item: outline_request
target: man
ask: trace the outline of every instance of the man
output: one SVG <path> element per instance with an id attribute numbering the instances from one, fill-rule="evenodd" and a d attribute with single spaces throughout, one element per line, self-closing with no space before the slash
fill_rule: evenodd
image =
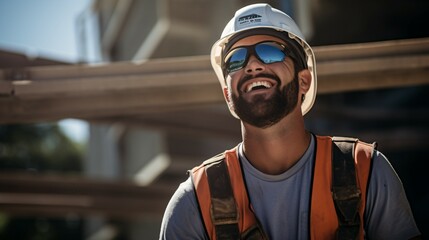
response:
<path id="1" fill-rule="evenodd" d="M 292 19 L 282 12 L 266 4 L 254 4 L 240 9 L 226 26 L 219 41 L 214 44 L 211 53 L 212 65 L 220 81 L 227 104 L 233 116 L 241 120 L 243 141 L 235 148 L 217 156 L 192 170 L 189 179 L 180 185 L 167 206 L 161 228 L 160 239 L 335 239 L 409 239 L 420 235 L 415 223 L 401 183 L 387 159 L 371 145 L 352 139 L 335 139 L 313 135 L 305 129 L 303 117 L 313 105 L 316 93 L 316 71 L 313 51 Z M 347 151 L 351 157 L 347 160 Z"/>

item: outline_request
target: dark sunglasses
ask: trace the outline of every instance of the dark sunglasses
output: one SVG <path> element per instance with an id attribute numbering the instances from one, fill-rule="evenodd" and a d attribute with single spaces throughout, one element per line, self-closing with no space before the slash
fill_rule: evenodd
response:
<path id="1" fill-rule="evenodd" d="M 286 57 L 291 56 L 291 51 L 284 45 L 280 43 L 271 41 L 261 42 L 257 44 L 248 46 L 241 46 L 233 49 L 228 52 L 225 56 L 223 63 L 223 67 L 224 73 L 228 74 L 239 70 L 246 66 L 249 59 L 251 55 L 254 55 L 257 59 L 265 64 L 269 64 L 284 61 Z"/>

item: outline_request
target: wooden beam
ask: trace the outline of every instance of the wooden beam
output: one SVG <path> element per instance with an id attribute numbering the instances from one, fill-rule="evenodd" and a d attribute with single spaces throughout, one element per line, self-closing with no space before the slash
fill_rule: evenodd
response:
<path id="1" fill-rule="evenodd" d="M 31 174 L 15 173 L 2 173 L 0 176 L 0 211 L 15 214 L 59 216 L 66 216 L 70 214 L 87 215 L 92 215 L 126 219 L 147 216 L 160 218 L 169 199 L 177 187 L 176 185 L 165 187 L 160 185 L 148 187 L 142 187 L 130 181 L 96 180 L 83 177 L 69 177 L 62 175 Z"/>
<path id="2" fill-rule="evenodd" d="M 215 75 L 211 68 L 208 56 L 188 57 L 152 60 L 144 62 L 123 62 L 98 65 L 82 65 L 47 67 L 34 67 L 19 69 L 0 69 L 0 123 L 50 121 L 66 118 L 98 119 L 103 118 L 161 113 L 196 106 L 223 104 L 224 100 Z M 429 38 L 319 47 L 314 48 L 317 61 L 318 83 L 318 93 L 322 94 L 358 90 L 368 90 L 380 88 L 402 87 L 429 83 Z"/>

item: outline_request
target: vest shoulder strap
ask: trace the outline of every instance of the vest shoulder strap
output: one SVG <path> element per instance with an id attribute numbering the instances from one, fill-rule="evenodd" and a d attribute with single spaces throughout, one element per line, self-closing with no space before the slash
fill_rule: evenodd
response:
<path id="1" fill-rule="evenodd" d="M 362 219 L 359 213 L 361 204 L 366 199 L 362 199 L 362 191 L 357 181 L 359 178 L 356 168 L 357 161 L 355 151 L 361 151 L 362 147 L 356 148 L 357 144 L 364 145 L 357 138 L 333 137 L 331 141 L 335 144 L 332 144 L 332 183 L 331 190 L 338 221 L 338 228 L 336 234 L 336 239 L 358 239 L 362 226 Z M 373 144 L 373 148 L 375 148 L 376 144 Z M 370 154 L 372 159 L 372 150 Z"/>
<path id="2" fill-rule="evenodd" d="M 238 214 L 230 179 L 227 167 L 224 160 L 225 156 L 219 155 L 211 159 L 204 164 L 211 196 L 211 214 L 212 222 L 214 226 L 217 238 L 218 239 L 227 239 L 228 237 L 232 239 L 239 239 L 240 234 L 238 224 Z"/>
<path id="3" fill-rule="evenodd" d="M 241 172 L 237 158 L 231 157 L 235 155 L 235 151 L 229 151 L 215 156 L 203 162 L 203 164 L 193 169 L 191 173 L 194 179 L 194 185 L 202 214 L 207 233 L 211 239 L 266 239 L 265 235 L 256 218 L 249 208 L 248 197 L 242 195 L 248 190 L 245 189 L 244 179 L 236 184 L 237 176 L 234 176 L 236 180 L 231 182 L 230 171 Z M 203 196 L 199 197 L 205 190 L 203 189 L 207 189 L 210 195 L 210 202 L 208 205 Z M 236 197 L 241 190 L 241 201 Z M 206 184 L 195 185 L 195 181 L 202 183 L 206 182 Z M 233 188 L 232 185 L 238 185 L 242 189 Z M 248 204 L 243 204 L 244 199 Z"/>

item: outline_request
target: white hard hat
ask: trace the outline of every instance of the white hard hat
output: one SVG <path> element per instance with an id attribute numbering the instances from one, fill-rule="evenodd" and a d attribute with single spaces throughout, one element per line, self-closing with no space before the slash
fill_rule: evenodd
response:
<path id="1" fill-rule="evenodd" d="M 317 89 L 317 79 L 314 52 L 305 40 L 303 35 L 293 19 L 286 14 L 277 9 L 273 8 L 268 4 L 253 4 L 242 8 L 237 11 L 232 19 L 228 23 L 224 29 L 219 40 L 212 45 L 211 54 L 211 63 L 217 76 L 222 88 L 226 88 L 225 77 L 222 68 L 222 55 L 227 45 L 230 46 L 230 40 L 239 34 L 243 34 L 243 36 L 256 35 L 259 30 L 264 29 L 268 29 L 272 32 L 286 33 L 289 38 L 294 40 L 302 47 L 306 57 L 306 64 L 312 75 L 312 83 L 301 106 L 303 116 L 309 111 L 313 105 L 315 100 Z M 230 108 L 231 113 L 237 118 L 239 118 L 234 111 Z M 250 34 L 244 34 L 248 32 Z"/>

